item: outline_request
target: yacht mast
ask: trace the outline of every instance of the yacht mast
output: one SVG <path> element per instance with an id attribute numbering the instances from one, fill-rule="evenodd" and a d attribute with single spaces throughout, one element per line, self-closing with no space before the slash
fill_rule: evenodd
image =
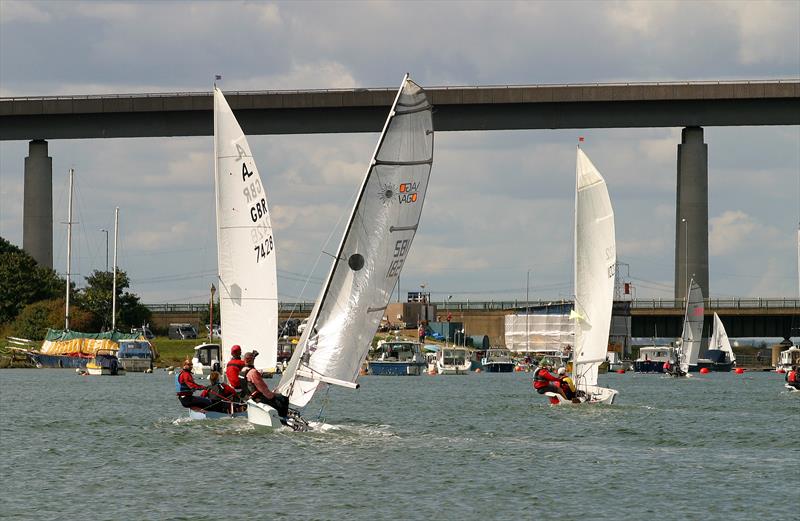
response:
<path id="1" fill-rule="evenodd" d="M 116 293 L 117 255 L 118 233 L 118 225 L 119 207 L 115 207 L 114 245 L 113 260 L 113 272 L 112 295 L 112 321 L 111 332 L 115 331 L 116 311 Z"/>
<path id="2" fill-rule="evenodd" d="M 69 188 L 68 211 L 67 232 L 67 257 L 66 280 L 65 316 L 65 330 L 69 331 L 70 288 L 71 278 L 71 251 L 72 229 L 72 213 L 73 191 L 73 183 L 74 169 L 69 169 Z"/>

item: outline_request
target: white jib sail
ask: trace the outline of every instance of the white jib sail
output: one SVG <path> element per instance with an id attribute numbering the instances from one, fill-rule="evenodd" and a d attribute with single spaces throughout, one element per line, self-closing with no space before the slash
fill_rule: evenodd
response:
<path id="1" fill-rule="evenodd" d="M 736 358 L 733 351 L 723 324 L 717 313 L 715 311 L 714 316 L 713 330 L 711 338 L 709 342 L 709 349 L 713 349 L 720 350 L 727 353 L 730 361 L 734 362 Z"/>
<path id="2" fill-rule="evenodd" d="M 683 372 L 689 372 L 689 366 L 696 366 L 699 354 L 700 346 L 702 339 L 702 332 L 704 320 L 704 306 L 702 290 L 693 278 L 690 283 L 690 287 L 684 320 L 682 338 L 680 363 L 680 367 Z"/>
<path id="3" fill-rule="evenodd" d="M 575 312 L 577 316 L 575 330 L 575 360 L 573 374 L 576 385 L 580 388 L 597 385 L 598 367 L 606 358 L 613 302 L 616 256 L 614 213 L 605 181 L 599 172 L 582 150 L 578 147 L 576 175 L 575 232 Z"/>
<path id="4" fill-rule="evenodd" d="M 406 75 L 395 99 L 358 195 L 333 265 L 298 345 L 278 387 L 278 391 L 289 396 L 291 404 L 301 407 L 310 401 L 320 382 L 353 386 L 387 306 L 417 230 L 433 159 L 433 130 L 431 106 L 424 91 Z"/>
<path id="5" fill-rule="evenodd" d="M 278 320 L 277 275 L 273 233 L 267 202 L 266 191 L 251 153 L 248 142 L 221 91 L 214 87 L 214 128 L 215 176 L 219 288 L 222 337 L 221 341 L 223 366 L 230 358 L 232 345 L 240 345 L 243 352 L 256 350 L 260 353 L 255 360 L 255 367 L 261 370 L 275 368 L 277 359 L 277 324 Z"/>

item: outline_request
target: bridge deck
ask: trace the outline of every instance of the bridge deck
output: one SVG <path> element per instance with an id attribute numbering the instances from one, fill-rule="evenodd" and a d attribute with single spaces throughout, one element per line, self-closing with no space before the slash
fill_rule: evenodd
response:
<path id="1" fill-rule="evenodd" d="M 518 86 L 432 87 L 426 89 L 436 109 L 435 124 L 439 131 L 472 130 L 583 128 L 666 127 L 746 125 L 800 125 L 800 79 L 756 81 L 539 85 Z M 0 140 L 183 136 L 211 135 L 213 100 L 210 92 L 181 92 L 173 93 L 90 95 L 0 98 Z M 226 97 L 247 134 L 275 134 L 379 131 L 396 91 L 393 87 L 340 90 L 226 92 Z"/>

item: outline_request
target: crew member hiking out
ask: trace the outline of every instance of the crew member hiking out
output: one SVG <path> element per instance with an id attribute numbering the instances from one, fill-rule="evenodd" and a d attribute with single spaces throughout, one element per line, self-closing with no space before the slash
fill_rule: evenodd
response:
<path id="1" fill-rule="evenodd" d="M 188 358 L 183 363 L 182 370 L 177 374 L 175 379 L 176 387 L 176 393 L 182 406 L 188 408 L 206 409 L 212 403 L 209 399 L 201 397 L 195 397 L 193 394 L 195 390 L 203 390 L 206 388 L 198 384 L 194 381 L 193 376 L 191 372 L 193 364 Z"/>
<path id="2" fill-rule="evenodd" d="M 244 360 L 247 369 L 246 376 L 247 387 L 250 394 L 250 399 L 256 402 L 265 403 L 276 409 L 278 415 L 285 418 L 288 413 L 288 398 L 278 393 L 273 393 L 264 381 L 262 375 L 254 366 L 254 360 L 258 353 L 257 351 L 249 352 L 244 355 Z"/>
<path id="3" fill-rule="evenodd" d="M 548 392 L 556 393 L 562 396 L 566 397 L 561 387 L 559 378 L 551 373 L 552 365 L 547 359 L 543 359 L 540 363 L 539 367 L 534 373 L 533 382 L 533 386 L 539 394 L 544 394 Z"/>

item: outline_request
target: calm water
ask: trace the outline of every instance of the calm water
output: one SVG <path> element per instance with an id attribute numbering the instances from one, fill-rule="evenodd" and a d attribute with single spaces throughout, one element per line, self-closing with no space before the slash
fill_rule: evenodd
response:
<path id="1" fill-rule="evenodd" d="M 331 389 L 320 431 L 297 433 L 255 428 L 242 419 L 190 422 L 174 396 L 173 377 L 162 372 L 111 377 L 81 377 L 68 370 L 4 370 L 0 372 L 0 519 L 130 519 L 325 519 L 647 519 L 788 519 L 798 514 L 797 468 L 800 461 L 800 395 L 786 394 L 781 375 L 771 373 L 709 374 L 682 381 L 651 375 L 603 375 L 600 381 L 621 391 L 617 405 L 606 407 L 550 407 L 531 389 L 529 374 L 399 377 L 363 377 L 361 390 Z M 324 396 L 317 397 L 306 411 L 307 418 L 316 419 Z"/>

